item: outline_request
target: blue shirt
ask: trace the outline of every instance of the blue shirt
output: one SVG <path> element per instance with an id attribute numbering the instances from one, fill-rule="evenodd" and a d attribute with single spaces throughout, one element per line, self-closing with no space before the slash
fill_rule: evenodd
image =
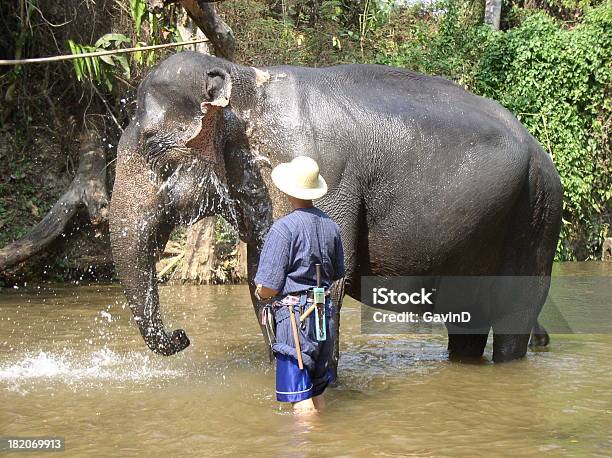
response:
<path id="1" fill-rule="evenodd" d="M 316 271 L 315 264 L 321 264 L 321 286 L 328 288 L 333 281 L 341 278 L 345 275 L 344 256 L 339 227 L 326 213 L 315 207 L 296 209 L 274 223 L 268 233 L 262 250 L 254 284 L 259 284 L 277 291 L 283 295 L 308 289 L 316 285 Z"/>

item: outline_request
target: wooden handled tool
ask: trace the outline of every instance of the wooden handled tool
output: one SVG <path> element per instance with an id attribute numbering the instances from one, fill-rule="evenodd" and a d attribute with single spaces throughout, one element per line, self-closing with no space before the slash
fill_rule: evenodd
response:
<path id="1" fill-rule="evenodd" d="M 300 321 L 304 321 L 316 308 L 316 304 L 312 304 L 300 317 Z"/>
<path id="2" fill-rule="evenodd" d="M 305 312 L 300 315 L 300 321 L 303 322 L 316 308 L 316 303 L 313 302 L 313 306 L 312 304 Z M 316 279 L 317 287 L 320 287 L 321 277 L 320 263 L 315 265 L 316 271 Z"/>
<path id="3" fill-rule="evenodd" d="M 304 368 L 302 359 L 301 350 L 297 325 L 293 307 L 292 305 L 287 305 L 288 308 L 290 319 L 294 342 L 297 355 L 298 366 L 301 371 Z"/>

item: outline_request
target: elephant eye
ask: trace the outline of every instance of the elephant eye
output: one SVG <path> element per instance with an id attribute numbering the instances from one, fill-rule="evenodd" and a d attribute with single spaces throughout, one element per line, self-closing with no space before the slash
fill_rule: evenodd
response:
<path id="1" fill-rule="evenodd" d="M 169 152 L 178 147 L 181 136 L 178 130 L 166 131 L 166 132 L 157 130 L 148 138 L 144 139 L 144 144 L 143 153 L 146 160 L 153 168 L 161 171 L 160 166 L 166 162 L 166 158 Z"/>
<path id="2" fill-rule="evenodd" d="M 147 128 L 145 128 L 142 133 L 143 138 L 145 142 L 146 142 L 157 133 L 157 129 Z"/>

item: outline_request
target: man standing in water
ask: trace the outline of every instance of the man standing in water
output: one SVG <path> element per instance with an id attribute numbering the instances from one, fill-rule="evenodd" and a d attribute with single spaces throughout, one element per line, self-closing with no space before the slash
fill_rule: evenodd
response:
<path id="1" fill-rule="evenodd" d="M 274 168 L 271 175 L 275 186 L 287 195 L 293 211 L 273 224 L 264 243 L 255 280 L 257 297 L 262 300 L 274 299 L 263 313 L 272 312 L 276 330 L 272 349 L 276 358 L 276 394 L 278 402 L 292 402 L 295 413 L 313 413 L 324 407 L 323 391 L 334 378 L 327 364 L 332 351 L 334 337 L 329 322 L 332 304 L 328 292 L 331 283 L 345 275 L 342 243 L 338 225 L 325 213 L 313 205 L 312 200 L 322 197 L 327 191 L 327 184 L 320 175 L 317 163 L 309 157 L 300 156 L 287 163 L 283 163 Z M 317 311 L 300 320 L 315 301 L 313 289 L 316 285 L 324 288 L 324 299 L 319 295 L 317 301 L 323 303 Z M 317 285 L 317 264 L 320 265 L 319 285 Z M 299 334 L 299 346 L 293 337 Z M 296 319 L 292 324 L 291 310 Z"/>

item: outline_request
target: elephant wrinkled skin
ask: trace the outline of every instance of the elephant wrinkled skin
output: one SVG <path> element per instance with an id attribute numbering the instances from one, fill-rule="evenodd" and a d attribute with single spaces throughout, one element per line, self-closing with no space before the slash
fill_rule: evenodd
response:
<path id="1" fill-rule="evenodd" d="M 219 213 L 238 228 L 241 239 L 247 243 L 251 294 L 257 310 L 252 283 L 264 238 L 273 220 L 289 211 L 284 198 L 270 183 L 271 167 L 303 154 L 316 159 L 330 188 L 328 194 L 316 203 L 341 226 L 345 250 L 346 278 L 333 289 L 338 304 L 344 292 L 359 300 L 362 276 L 462 275 L 537 276 L 536 286 L 505 299 L 505 314 L 520 314 L 522 328 L 514 334 L 500 333 L 498 314 L 483 318 L 494 331 L 493 361 L 505 361 L 521 357 L 526 353 L 529 336 L 548 293 L 550 272 L 560 227 L 562 188 L 553 162 L 517 119 L 497 103 L 471 94 L 443 78 L 417 74 L 407 70 L 375 65 L 345 65 L 319 69 L 287 66 L 261 68 L 245 67 L 207 55 L 187 52 L 172 55 L 154 68 L 139 86 L 136 115 L 120 140 L 111 214 L 113 256 L 132 311 L 146 344 L 158 354 L 172 355 L 190 344 L 183 330 L 167 333 L 161 320 L 154 262 L 155 252 L 165 244 L 173 227 Z M 449 335 L 449 354 L 460 357 L 482 356 L 488 333 L 475 330 L 473 334 Z"/>

